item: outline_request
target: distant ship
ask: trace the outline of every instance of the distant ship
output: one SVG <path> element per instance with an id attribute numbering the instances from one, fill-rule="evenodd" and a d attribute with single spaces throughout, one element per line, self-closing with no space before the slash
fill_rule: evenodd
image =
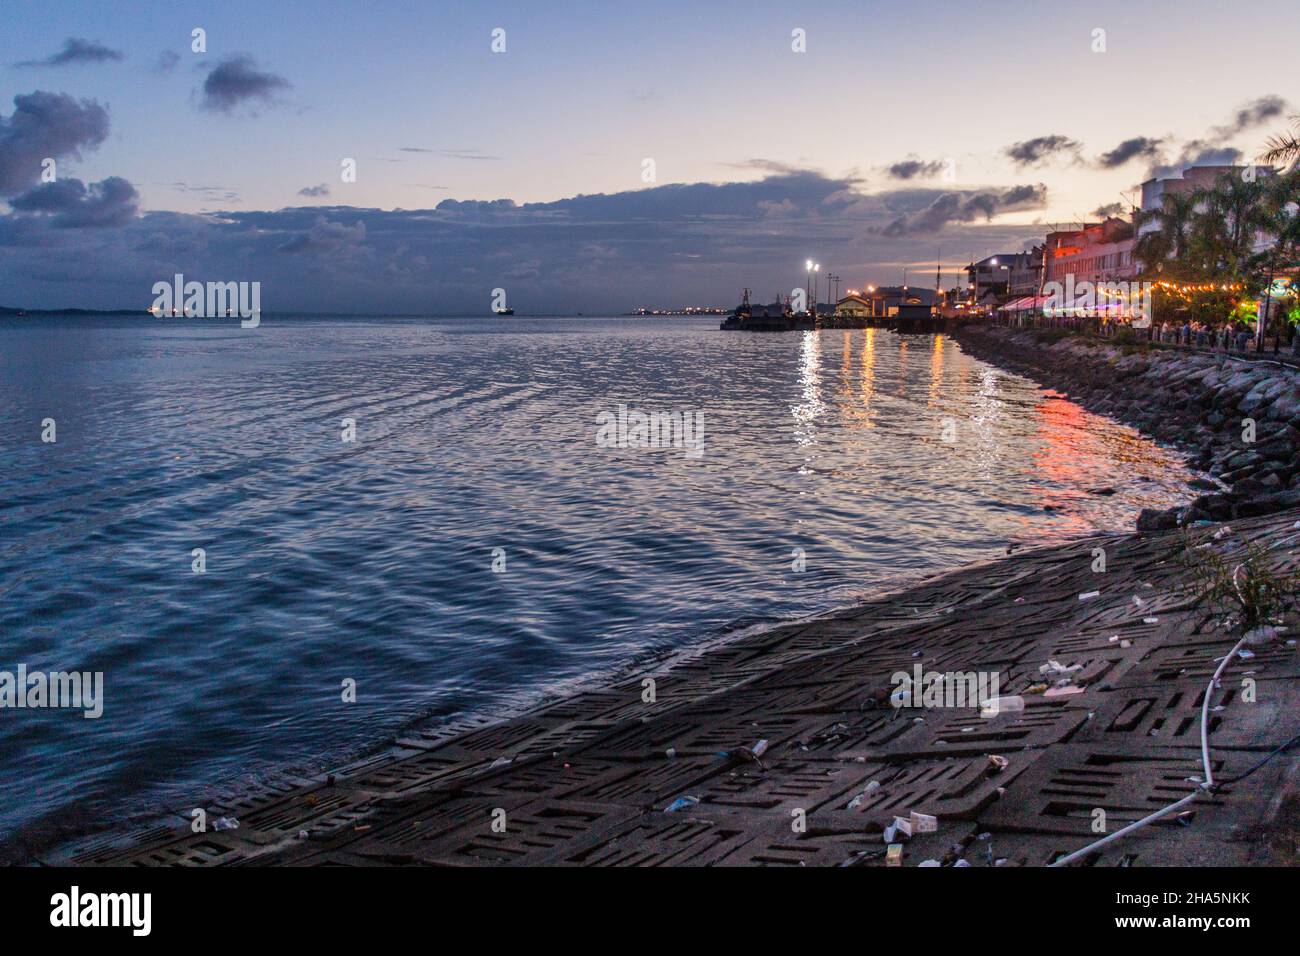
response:
<path id="1" fill-rule="evenodd" d="M 515 314 L 513 308 L 505 308 L 503 309 L 497 309 L 495 312 L 496 315 L 501 316 L 511 316 Z"/>

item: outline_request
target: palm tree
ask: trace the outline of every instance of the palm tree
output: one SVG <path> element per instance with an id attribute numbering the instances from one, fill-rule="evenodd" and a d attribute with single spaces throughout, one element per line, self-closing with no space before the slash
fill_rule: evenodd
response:
<path id="1" fill-rule="evenodd" d="M 1183 273 L 1186 264 L 1183 260 L 1188 251 L 1189 233 L 1196 216 L 1197 199 L 1193 194 L 1167 192 L 1162 195 L 1160 208 L 1139 214 L 1139 227 L 1149 222 L 1156 222 L 1160 229 L 1143 234 L 1138 242 L 1136 252 L 1145 269 L 1170 274 Z"/>
<path id="2" fill-rule="evenodd" d="M 1193 220 L 1188 247 L 1193 266 L 1201 275 L 1239 280 L 1245 277 L 1255 253 L 1256 240 L 1260 232 L 1269 230 L 1275 224 L 1265 210 L 1265 201 L 1269 184 L 1254 176 L 1246 176 L 1235 171 L 1220 176 L 1211 188 L 1196 191 L 1192 196 L 1193 204 L 1198 210 Z"/>
<path id="3" fill-rule="evenodd" d="M 1300 158 L 1300 115 L 1291 117 L 1292 125 L 1291 131 L 1273 136 L 1266 142 L 1266 150 L 1260 157 L 1261 162 L 1272 164 L 1281 164 L 1286 167 L 1292 167 Z"/>

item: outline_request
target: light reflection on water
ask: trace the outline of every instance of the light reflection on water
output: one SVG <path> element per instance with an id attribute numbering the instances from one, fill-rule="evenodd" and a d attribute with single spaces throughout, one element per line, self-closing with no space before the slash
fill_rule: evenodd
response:
<path id="1" fill-rule="evenodd" d="M 719 332 L 713 319 L 491 320 L 265 319 L 255 334 L 210 321 L 43 319 L 0 322 L 0 625 L 7 666 L 105 671 L 105 718 L 32 711 L 0 720 L 0 831 L 42 818 L 116 814 L 151 797 L 185 805 L 205 786 L 262 769 L 340 760 L 421 720 L 485 712 L 716 634 L 723 627 L 821 610 L 864 592 L 1000 553 L 1010 540 L 1048 541 L 1098 528 L 1130 528 L 1138 507 L 1172 504 L 1188 476 L 1175 457 L 1113 423 L 966 355 L 944 337 L 902 338 L 881 330 L 759 335 Z M 647 411 L 703 411 L 705 455 L 597 448 L 596 416 L 622 403 Z M 358 704 L 340 707 L 337 687 L 346 676 L 358 681 Z M 58 419 L 58 445 L 39 444 L 39 422 Z M 190 573 L 191 548 L 207 548 L 209 573 Z M 339 443 L 341 418 L 357 419 L 358 443 Z M 495 547 L 507 553 L 508 573 L 490 572 Z M 793 549 L 806 553 L 806 571 L 792 571 Z M 955 423 L 955 441 L 942 441 L 943 420 Z"/>

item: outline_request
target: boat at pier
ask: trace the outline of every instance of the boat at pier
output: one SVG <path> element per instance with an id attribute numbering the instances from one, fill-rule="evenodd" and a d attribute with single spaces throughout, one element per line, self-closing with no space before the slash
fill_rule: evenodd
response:
<path id="1" fill-rule="evenodd" d="M 796 313 L 792 311 L 788 299 L 783 302 L 779 297 L 770 305 L 754 305 L 749 302 L 750 289 L 745 288 L 742 301 L 730 315 L 720 323 L 720 330 L 761 331 L 778 331 L 811 330 L 815 329 L 815 319 L 810 313 Z"/>

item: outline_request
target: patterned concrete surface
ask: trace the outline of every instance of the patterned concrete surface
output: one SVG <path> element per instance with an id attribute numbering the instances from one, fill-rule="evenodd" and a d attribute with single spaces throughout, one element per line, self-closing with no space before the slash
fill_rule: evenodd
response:
<path id="1" fill-rule="evenodd" d="M 887 865 L 882 828 L 914 812 L 936 816 L 938 829 L 904 842 L 902 864 L 1043 865 L 1092 841 L 1098 808 L 1110 832 L 1187 794 L 1200 771 L 1200 704 L 1209 677 L 1240 635 L 1221 626 L 1226 614 L 1192 598 L 1178 534 L 1103 536 L 965 569 L 832 616 L 779 627 L 734 641 L 673 667 L 564 699 L 504 723 L 457 728 L 401 741 L 398 749 L 329 775 L 208 805 L 208 819 L 236 817 L 239 829 L 193 834 L 187 816 L 147 833 L 84 844 L 73 862 L 95 865 Z M 1300 842 L 1300 772 L 1295 751 L 1277 756 L 1251 777 L 1200 798 L 1182 820 L 1166 820 L 1112 844 L 1087 861 L 1094 865 L 1291 864 Z M 1288 635 L 1300 635 L 1294 615 L 1282 638 L 1230 664 L 1215 696 L 1209 729 L 1215 773 L 1224 779 L 1245 771 L 1300 730 L 1300 654 Z M 981 718 L 977 707 L 898 709 L 890 706 L 891 675 L 920 665 L 927 671 L 996 673 L 1002 695 L 1025 694 L 1025 710 Z M 1242 537 L 1268 545 L 1279 568 L 1300 568 L 1299 511 L 1237 523 L 1211 546 L 1238 554 Z M 1048 660 L 1067 668 L 1083 692 L 1050 698 L 1034 692 Z M 1095 547 L 1106 549 L 1107 571 L 1093 572 Z M 760 761 L 739 751 L 768 741 Z M 655 701 L 645 701 L 645 677 L 655 679 Z M 665 813 L 682 796 L 690 806 Z"/>

